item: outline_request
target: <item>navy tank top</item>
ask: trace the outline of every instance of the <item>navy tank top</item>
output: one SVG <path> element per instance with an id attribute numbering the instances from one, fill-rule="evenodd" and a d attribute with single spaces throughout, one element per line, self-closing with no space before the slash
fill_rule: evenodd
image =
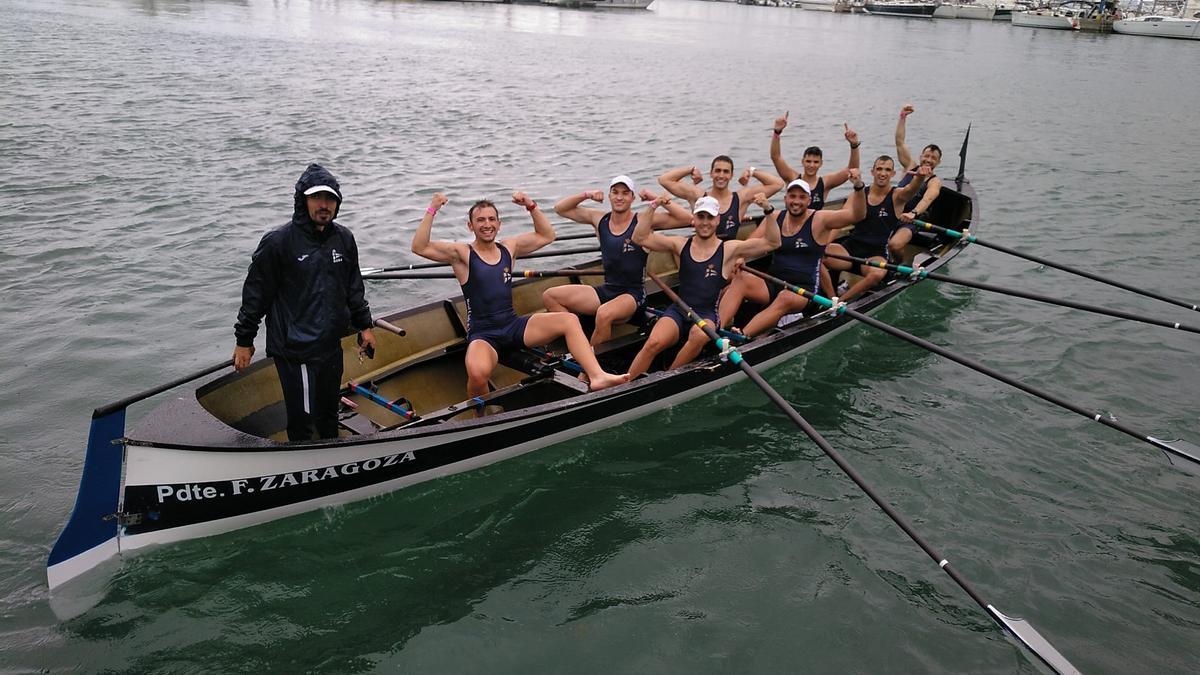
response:
<path id="1" fill-rule="evenodd" d="M 769 273 L 793 284 L 813 281 L 817 276 L 820 262 L 826 247 L 817 243 L 812 232 L 812 223 L 816 214 L 812 213 L 807 218 L 797 232 L 790 236 L 781 236 L 781 247 L 774 252 Z"/>
<path id="2" fill-rule="evenodd" d="M 739 216 L 740 210 L 740 199 L 738 193 L 735 191 L 732 196 L 729 207 L 719 215 L 719 221 L 716 232 L 716 236 L 723 241 L 733 240 L 737 238 L 740 222 Z"/>
<path id="3" fill-rule="evenodd" d="M 855 225 L 851 235 L 852 239 L 869 245 L 885 245 L 899 224 L 893 201 L 894 192 L 896 188 L 892 187 L 888 192 L 883 201 L 877 204 L 869 203 L 869 191 L 867 194 L 866 217 Z"/>
<path id="4" fill-rule="evenodd" d="M 721 291 L 729 282 L 723 275 L 724 249 L 724 241 L 719 245 L 716 251 L 707 261 L 696 261 L 691 255 L 691 247 L 694 237 L 689 237 L 682 250 L 680 256 L 678 293 L 683 300 L 698 313 L 716 312 Z"/>
<path id="5" fill-rule="evenodd" d="M 913 211 L 924 196 L 931 180 L 936 176 L 932 173 L 922 185 L 915 196 L 911 198 L 904 208 L 904 212 Z M 907 171 L 897 184 L 896 188 L 903 188 L 913 181 L 915 177 L 915 171 Z"/>
<path id="6" fill-rule="evenodd" d="M 504 246 L 499 246 L 501 253 L 500 260 L 494 265 L 486 263 L 471 246 L 470 248 L 468 280 L 460 286 L 466 301 L 468 332 L 504 327 L 517 318 L 512 302 L 512 256 Z"/>
<path id="7" fill-rule="evenodd" d="M 623 235 L 613 235 L 610 228 L 611 212 L 603 215 L 598 225 L 598 235 L 600 243 L 602 263 L 605 273 L 605 284 L 620 289 L 636 289 L 640 292 L 644 287 L 644 272 L 647 260 L 647 254 L 643 248 L 632 241 L 632 234 L 637 224 L 636 213 Z"/>
<path id="8" fill-rule="evenodd" d="M 809 209 L 812 211 L 817 211 L 823 208 L 825 201 L 825 185 L 822 177 L 819 177 L 815 187 L 813 187 L 811 191 Z"/>

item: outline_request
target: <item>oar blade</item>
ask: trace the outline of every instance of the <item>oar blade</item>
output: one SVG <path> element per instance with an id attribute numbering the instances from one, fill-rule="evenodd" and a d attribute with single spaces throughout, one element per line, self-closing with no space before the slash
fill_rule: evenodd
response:
<path id="1" fill-rule="evenodd" d="M 1021 641 L 1028 650 L 1032 652 L 1048 666 L 1061 675 L 1079 675 L 1080 671 L 1073 666 L 1069 661 L 1026 620 L 1008 616 L 1001 612 L 992 605 L 988 605 L 987 609 L 992 616 Z"/>
<path id="2" fill-rule="evenodd" d="M 1150 441 L 1162 450 L 1172 465 L 1191 475 L 1200 477 L 1200 446 L 1185 440 L 1179 439 L 1168 441 L 1151 437 L 1147 437 Z"/>

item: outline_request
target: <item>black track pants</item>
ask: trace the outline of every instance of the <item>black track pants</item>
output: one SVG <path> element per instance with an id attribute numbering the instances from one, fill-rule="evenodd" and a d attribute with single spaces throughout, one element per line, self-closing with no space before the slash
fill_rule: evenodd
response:
<path id="1" fill-rule="evenodd" d="M 302 363 L 276 357 L 274 361 L 282 388 L 287 416 L 287 433 L 290 441 L 312 440 L 314 428 L 318 439 L 336 438 L 338 434 L 338 416 L 343 359 L 343 352 L 339 349 Z"/>

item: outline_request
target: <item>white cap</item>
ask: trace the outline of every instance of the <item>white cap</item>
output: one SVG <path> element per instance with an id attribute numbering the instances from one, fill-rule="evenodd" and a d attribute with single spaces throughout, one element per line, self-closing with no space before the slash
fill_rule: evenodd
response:
<path id="1" fill-rule="evenodd" d="M 717 217 L 720 212 L 719 202 L 714 198 L 710 196 L 703 196 L 696 201 L 693 209 L 693 213 L 705 212 Z"/>
<path id="2" fill-rule="evenodd" d="M 337 199 L 341 199 L 340 194 L 332 187 L 324 185 L 319 185 L 308 188 L 303 194 L 307 196 L 322 192 L 328 192 L 334 195 Z"/>
<path id="3" fill-rule="evenodd" d="M 623 184 L 632 192 L 637 193 L 637 188 L 635 182 L 628 175 L 618 175 L 611 180 L 609 185 L 610 189 L 619 184 Z"/>
<path id="4" fill-rule="evenodd" d="M 801 187 L 805 193 L 811 196 L 812 191 L 810 187 L 807 182 L 800 178 L 797 178 L 789 183 L 785 191 L 790 191 L 791 188 L 796 187 Z"/>

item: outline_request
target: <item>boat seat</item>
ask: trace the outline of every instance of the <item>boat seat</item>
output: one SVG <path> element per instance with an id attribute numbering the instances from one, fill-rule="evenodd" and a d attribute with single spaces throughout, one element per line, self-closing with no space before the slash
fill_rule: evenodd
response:
<path id="1" fill-rule="evenodd" d="M 364 416 L 357 413 L 354 413 L 347 417 L 339 420 L 339 427 L 350 432 L 353 435 L 370 435 L 376 433 L 378 428 L 372 421 Z"/>

